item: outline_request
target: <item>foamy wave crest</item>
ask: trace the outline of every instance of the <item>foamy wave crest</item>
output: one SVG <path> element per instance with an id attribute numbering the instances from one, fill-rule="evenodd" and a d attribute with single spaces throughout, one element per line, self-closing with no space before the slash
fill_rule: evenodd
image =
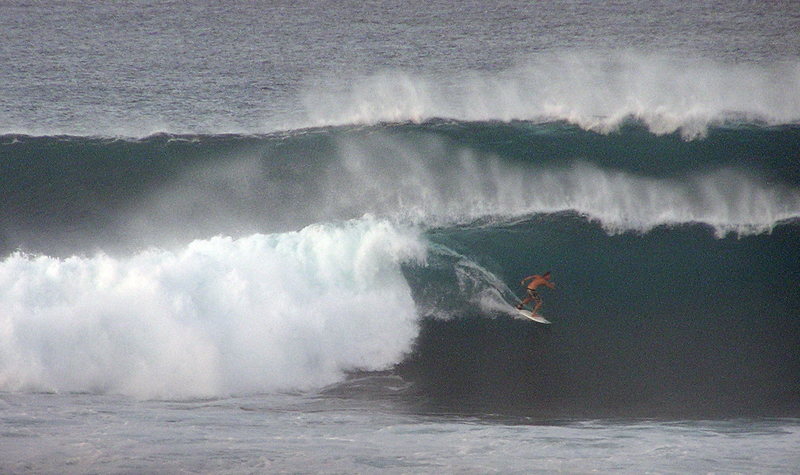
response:
<path id="1" fill-rule="evenodd" d="M 643 122 L 655 133 L 661 134 L 679 131 L 687 138 L 702 136 L 710 124 L 729 121 L 756 121 L 771 124 L 797 123 L 800 119 L 800 63 L 769 65 L 723 64 L 708 60 L 676 59 L 627 51 L 622 53 L 571 52 L 538 56 L 525 64 L 504 72 L 462 74 L 457 77 L 440 78 L 391 71 L 353 81 L 351 86 L 341 85 L 307 93 L 305 104 L 312 125 L 371 124 L 382 122 L 422 121 L 433 118 L 451 118 L 468 121 L 565 120 L 590 130 L 605 132 L 616 130 L 623 121 L 634 118 Z"/>
<path id="2" fill-rule="evenodd" d="M 720 170 L 680 180 L 659 180 L 633 176 L 625 173 L 604 171 L 587 164 L 578 163 L 566 171 L 545 173 L 531 182 L 534 188 L 543 191 L 532 200 L 536 209 L 575 210 L 601 222 L 607 231 L 616 232 L 630 230 L 647 231 L 657 226 L 690 223 L 703 223 L 712 227 L 719 238 L 733 232 L 740 235 L 758 234 L 771 231 L 776 224 L 800 218 L 800 192 L 781 186 L 761 183 L 744 173 L 733 170 Z"/>
<path id="3" fill-rule="evenodd" d="M 355 142 L 342 141 L 340 151 L 345 167 L 329 179 L 329 186 L 343 191 L 338 199 L 345 205 L 352 199 L 373 213 L 400 213 L 412 220 L 434 225 L 443 225 L 486 218 L 513 219 L 534 214 L 574 211 L 599 221 L 608 232 L 647 231 L 658 226 L 691 223 L 703 223 L 713 227 L 719 237 L 729 233 L 748 234 L 768 232 L 779 222 L 800 219 L 800 190 L 791 186 L 769 182 L 743 170 L 728 168 L 699 172 L 676 178 L 651 178 L 600 167 L 581 161 L 545 166 L 509 162 L 495 156 L 480 154 L 468 149 L 450 150 L 435 140 L 411 141 L 378 135 Z M 344 190 L 357 190 L 356 196 Z"/>
<path id="4" fill-rule="evenodd" d="M 239 239 L 224 237 L 194 241 L 178 253 L 152 249 L 124 259 L 107 256 L 59 258 L 13 254 L 0 264 L 0 390 L 96 391 L 118 393 L 139 397 L 195 397 L 314 388 L 337 381 L 345 371 L 353 369 L 380 370 L 394 364 L 408 351 L 417 331 L 415 306 L 400 267 L 402 261 L 423 260 L 427 249 L 414 232 L 368 217 L 340 225 L 315 225 L 293 233 L 251 236 Z"/>

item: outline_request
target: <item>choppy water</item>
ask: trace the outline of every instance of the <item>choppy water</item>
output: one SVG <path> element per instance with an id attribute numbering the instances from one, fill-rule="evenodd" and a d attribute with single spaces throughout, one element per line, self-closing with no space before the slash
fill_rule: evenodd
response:
<path id="1" fill-rule="evenodd" d="M 721 421 L 585 420 L 528 420 L 489 415 L 421 414 L 370 401 L 356 401 L 323 395 L 268 395 L 196 401 L 133 401 L 120 397 L 86 394 L 4 395 L 1 420 L 3 429 L 2 466 L 6 473 L 54 473 L 180 471 L 226 473 L 300 472 L 313 473 L 351 472 L 428 473 L 439 472 L 502 473 L 559 472 L 582 473 L 595 471 L 637 473 L 734 472 L 791 473 L 798 464 L 799 425 L 796 419 L 737 419 Z"/>

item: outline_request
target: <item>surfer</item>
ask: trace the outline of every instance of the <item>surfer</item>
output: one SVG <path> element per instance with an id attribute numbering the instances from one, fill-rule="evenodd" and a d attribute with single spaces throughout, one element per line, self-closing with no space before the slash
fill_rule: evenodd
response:
<path id="1" fill-rule="evenodd" d="M 538 294 L 536 289 L 543 285 L 551 289 L 555 289 L 555 283 L 550 281 L 551 272 L 547 271 L 542 275 L 533 275 L 526 277 L 521 281 L 521 285 L 525 286 L 526 282 L 530 281 L 526 288 L 528 296 L 515 308 L 522 309 L 527 304 L 532 301 L 536 303 L 531 313 L 535 314 L 542 304 L 542 299 Z"/>

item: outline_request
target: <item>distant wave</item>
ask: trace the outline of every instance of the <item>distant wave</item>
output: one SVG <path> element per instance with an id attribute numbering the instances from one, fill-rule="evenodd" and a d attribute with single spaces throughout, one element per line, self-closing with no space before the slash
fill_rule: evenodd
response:
<path id="1" fill-rule="evenodd" d="M 653 133 L 664 134 L 678 131 L 686 138 L 702 137 L 711 125 L 732 122 L 757 122 L 767 124 L 796 124 L 800 119 L 800 62 L 768 66 L 718 63 L 707 59 L 674 58 L 628 51 L 615 53 L 599 52 L 568 52 L 538 56 L 512 69 L 497 73 L 464 73 L 443 77 L 436 77 L 399 71 L 389 71 L 336 86 L 332 85 L 308 92 L 304 101 L 310 122 L 314 126 L 408 121 L 421 122 L 434 118 L 448 118 L 466 121 L 502 121 L 523 120 L 543 122 L 564 120 L 589 130 L 605 133 L 617 130 L 625 121 L 633 119 L 643 122 Z"/>
<path id="2" fill-rule="evenodd" d="M 213 135 L 228 134 L 264 134 L 317 127 L 375 125 L 381 123 L 425 122 L 435 118 L 465 122 L 484 121 L 510 122 L 520 120 L 540 123 L 564 121 L 595 132 L 611 133 L 630 120 L 641 122 L 654 134 L 680 133 L 685 139 L 702 138 L 712 126 L 729 123 L 752 123 L 764 125 L 800 124 L 800 60 L 767 64 L 725 63 L 709 58 L 690 58 L 630 51 L 567 51 L 534 55 L 503 71 L 465 71 L 431 72 L 391 69 L 372 75 L 351 74 L 304 78 L 305 86 L 285 97 L 278 112 L 255 117 L 240 117 L 235 110 L 209 111 L 200 118 L 193 111 L 172 110 L 169 117 L 141 110 L 124 111 L 124 120 L 111 108 L 104 117 L 102 108 L 97 108 L 97 116 L 71 117 L 67 123 L 31 123 L 19 120 L 22 111 L 0 119 L 0 134 L 65 135 L 142 138 L 160 133 Z"/>

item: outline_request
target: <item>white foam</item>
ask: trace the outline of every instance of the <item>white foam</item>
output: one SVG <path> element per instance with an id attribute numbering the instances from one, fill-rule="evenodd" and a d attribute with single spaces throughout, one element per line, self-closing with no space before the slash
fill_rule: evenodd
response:
<path id="1" fill-rule="evenodd" d="M 516 161 L 459 145 L 432 134 L 395 134 L 392 129 L 379 128 L 367 134 L 343 134 L 333 137 L 334 143 L 322 161 L 308 165 L 304 160 L 321 160 L 317 157 L 297 157 L 292 166 L 315 171 L 299 175 L 286 174 L 279 163 L 271 170 L 272 163 L 259 156 L 226 157 L 207 169 L 192 169 L 190 174 L 149 195 L 135 215 L 124 220 L 129 226 L 126 236 L 145 235 L 138 241 L 147 243 L 182 242 L 191 237 L 209 235 L 220 229 L 243 233 L 256 229 L 285 230 L 324 220 L 349 219 L 366 213 L 425 226 L 445 226 L 483 219 L 505 222 L 543 213 L 577 212 L 601 223 L 608 232 L 648 231 L 657 226 L 703 223 L 712 227 L 720 237 L 728 233 L 747 234 L 769 232 L 779 223 L 800 218 L 800 188 L 771 180 L 740 168 L 722 168 L 687 172 L 668 178 L 647 177 L 574 160 L 553 161 L 542 156 L 530 161 Z"/>
<path id="2" fill-rule="evenodd" d="M 239 239 L 224 237 L 195 241 L 179 251 L 150 250 L 123 259 L 106 256 L 60 258 L 14 254 L 0 262 L 0 390 L 96 391 L 127 394 L 137 397 L 194 397 L 313 388 L 334 382 L 348 369 L 382 370 L 399 361 L 417 333 L 415 309 L 408 286 L 400 270 L 401 261 L 425 259 L 425 248 L 414 232 L 368 217 L 340 225 L 313 225 L 298 232 L 270 235 L 258 234 Z"/>
<path id="3" fill-rule="evenodd" d="M 660 179 L 600 168 L 589 163 L 578 161 L 553 165 L 539 165 L 513 162 L 467 149 L 459 150 L 434 138 L 413 140 L 375 134 L 357 141 L 344 139 L 339 147 L 344 170 L 324 179 L 327 189 L 338 189 L 336 205 L 395 216 L 399 215 L 430 225 L 446 225 L 486 218 L 500 220 L 515 219 L 535 214 L 573 211 L 599 221 L 609 232 L 646 231 L 658 226 L 705 222 L 721 236 L 731 232 L 742 234 L 769 232 L 778 222 L 800 218 L 800 189 L 770 182 L 741 170 L 723 168 L 670 179 Z"/>
<path id="4" fill-rule="evenodd" d="M 797 123 L 800 119 L 800 62 L 765 65 L 721 63 L 706 59 L 679 59 L 630 51 L 614 52 L 571 51 L 555 54 L 542 54 L 506 71 L 487 73 L 456 73 L 443 78 L 394 70 L 362 78 L 347 78 L 346 85 L 334 84 L 307 92 L 305 100 L 310 125 L 373 124 L 384 122 L 422 121 L 433 118 L 450 118 L 469 121 L 565 120 L 602 133 L 614 130 L 625 120 L 632 117 L 642 121 L 656 134 L 679 131 L 688 138 L 703 135 L 709 125 L 726 120 L 755 120 L 773 124 Z"/>
<path id="5" fill-rule="evenodd" d="M 640 120 L 657 134 L 679 131 L 687 138 L 702 136 L 710 125 L 728 121 L 756 121 L 768 124 L 797 124 L 800 120 L 800 60 L 769 63 L 727 63 L 708 58 L 649 53 L 629 49 L 619 51 L 567 50 L 531 55 L 508 69 L 490 72 L 454 70 L 438 73 L 393 69 L 370 75 L 357 73 L 308 77 L 303 92 L 286 96 L 284 104 L 251 119 L 230 116 L 218 111 L 208 111 L 200 121 L 195 113 L 178 113 L 171 121 L 147 111 L 127 111 L 121 116 L 112 110 L 78 121 L 29 124 L 9 117 L 0 123 L 0 134 L 112 136 L 117 137 L 144 137 L 157 133 L 190 134 L 256 134 L 320 126 L 362 124 L 370 125 L 382 122 L 420 122 L 433 118 L 446 118 L 467 121 L 504 121 L 519 120 L 542 121 L 565 120 L 587 129 L 605 133 L 616 130 L 623 121 L 633 118 Z"/>

